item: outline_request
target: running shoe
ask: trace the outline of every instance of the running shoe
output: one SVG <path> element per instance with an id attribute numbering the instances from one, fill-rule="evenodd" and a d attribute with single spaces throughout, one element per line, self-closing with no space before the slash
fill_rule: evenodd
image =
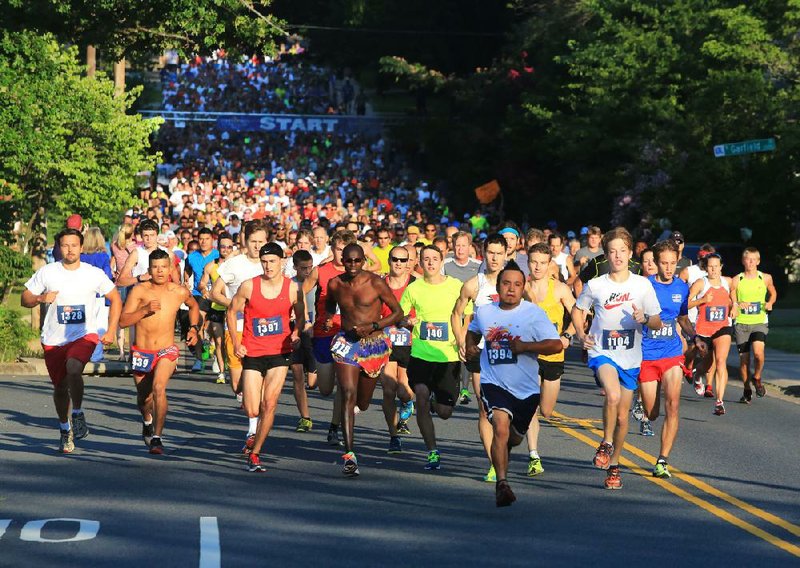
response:
<path id="1" fill-rule="evenodd" d="M 392 454 L 397 454 L 402 452 L 402 443 L 401 439 L 397 436 L 391 436 L 387 453 Z"/>
<path id="2" fill-rule="evenodd" d="M 255 434 L 249 434 L 246 439 L 245 443 L 241 450 L 243 455 L 249 455 L 252 451 L 254 445 L 255 439 Z"/>
<path id="3" fill-rule="evenodd" d="M 653 477 L 662 478 L 671 478 L 671 474 L 669 471 L 667 462 L 663 460 L 659 460 L 655 465 L 652 473 Z"/>
<path id="4" fill-rule="evenodd" d="M 721 401 L 716 401 L 714 409 L 713 414 L 719 416 L 724 415 L 726 411 L 724 405 L 725 404 Z"/>
<path id="5" fill-rule="evenodd" d="M 592 462 L 595 467 L 605 470 L 609 468 L 610 459 L 614 449 L 612 444 L 604 442 L 601 442 L 597 450 Z"/>
<path id="6" fill-rule="evenodd" d="M 537 457 L 538 458 L 529 458 L 527 473 L 528 477 L 533 477 L 540 474 L 544 472 L 543 465 L 542 467 L 541 459 Z"/>
<path id="7" fill-rule="evenodd" d="M 145 444 L 149 447 L 151 442 L 154 435 L 154 426 L 152 423 L 148 425 L 143 423 L 142 428 L 142 437 Z"/>
<path id="8" fill-rule="evenodd" d="M 344 446 L 344 443 L 340 439 L 338 434 L 338 430 L 328 430 L 327 441 L 328 445 L 333 446 Z"/>
<path id="9" fill-rule="evenodd" d="M 156 455 L 162 455 L 164 451 L 163 445 L 160 437 L 154 437 L 151 439 L 149 453 Z"/>
<path id="10" fill-rule="evenodd" d="M 309 432 L 312 428 L 313 424 L 311 420 L 306 418 L 300 418 L 300 419 L 296 428 L 296 432 L 300 432 L 302 433 Z"/>
<path id="11" fill-rule="evenodd" d="M 60 432 L 60 443 L 59 452 L 67 454 L 73 452 L 75 447 L 74 444 L 74 437 L 72 429 L 68 430 L 63 430 L 63 428 Z"/>
<path id="12" fill-rule="evenodd" d="M 254 453 L 250 453 L 248 457 L 247 470 L 250 472 L 266 472 L 266 468 L 261 464 L 259 454 Z"/>
<path id="13" fill-rule="evenodd" d="M 398 435 L 409 435 L 411 434 L 407 421 L 404 421 L 400 420 L 397 425 L 397 431 Z"/>
<path id="14" fill-rule="evenodd" d="M 746 404 L 750 404 L 752 399 L 752 391 L 749 387 L 745 387 L 743 394 L 743 395 L 739 400 L 740 403 Z"/>
<path id="15" fill-rule="evenodd" d="M 359 471 L 356 456 L 352 451 L 343 455 L 342 457 L 344 461 L 342 472 L 345 476 L 350 477 L 355 477 L 359 475 Z"/>
<path id="16" fill-rule="evenodd" d="M 617 490 L 623 487 L 619 470 L 619 466 L 609 466 L 607 476 L 603 486 L 607 489 Z"/>
<path id="17" fill-rule="evenodd" d="M 654 432 L 652 428 L 650 420 L 643 420 L 640 424 L 640 434 L 643 436 L 654 436 Z"/>
<path id="18" fill-rule="evenodd" d="M 686 380 L 688 384 L 693 384 L 693 369 L 686 366 L 684 362 L 680 362 L 680 367 Z"/>
<path id="19" fill-rule="evenodd" d="M 640 400 L 636 399 L 634 402 L 631 412 L 635 420 L 640 421 L 644 418 L 644 410 L 642 404 Z"/>
<path id="20" fill-rule="evenodd" d="M 191 372 L 203 372 L 204 368 L 204 362 L 201 360 L 195 360 L 195 361 L 191 369 Z"/>
<path id="21" fill-rule="evenodd" d="M 459 394 L 459 404 L 464 405 L 468 405 L 471 401 L 471 397 L 470 397 L 468 389 L 464 388 L 466 389 L 461 389 L 460 393 Z"/>
<path id="22" fill-rule="evenodd" d="M 482 479 L 486 482 L 493 482 L 493 483 L 497 481 L 495 468 L 491 464 L 490 468 L 487 473 Z"/>
<path id="23" fill-rule="evenodd" d="M 83 412 L 72 415 L 72 429 L 74 433 L 74 439 L 82 439 L 88 436 L 89 432 L 86 422 L 85 416 Z"/>
<path id="24" fill-rule="evenodd" d="M 694 382 L 694 389 L 697 395 L 699 396 L 703 396 L 704 394 L 704 386 L 702 381 L 700 380 Z"/>
<path id="25" fill-rule="evenodd" d="M 407 402 L 402 404 L 399 411 L 399 417 L 400 421 L 405 422 L 411 417 L 414 411 L 414 403 L 412 399 Z"/>
<path id="26" fill-rule="evenodd" d="M 516 499 L 516 497 L 510 487 L 510 486 L 506 480 L 502 480 L 496 483 L 496 507 L 503 507 L 510 506 Z"/>
<path id="27" fill-rule="evenodd" d="M 756 395 L 760 398 L 765 396 L 766 392 L 766 390 L 762 383 L 761 379 L 758 379 L 754 378 Z"/>
<path id="28" fill-rule="evenodd" d="M 424 469 L 430 471 L 435 470 L 440 470 L 440 455 L 438 450 L 434 450 L 429 452 L 427 459 L 427 462 Z"/>
<path id="29" fill-rule="evenodd" d="M 216 380 L 216 384 L 226 384 L 226 380 L 225 373 L 223 372 L 219 372 Z"/>
<path id="30" fill-rule="evenodd" d="M 713 390 L 711 385 L 707 385 L 705 386 L 704 395 L 702 395 L 706 398 L 713 398 L 714 394 L 713 395 Z"/>

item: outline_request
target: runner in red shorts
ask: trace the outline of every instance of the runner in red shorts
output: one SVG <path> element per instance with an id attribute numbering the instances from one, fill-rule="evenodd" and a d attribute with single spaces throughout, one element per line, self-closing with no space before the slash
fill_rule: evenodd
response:
<path id="1" fill-rule="evenodd" d="M 676 244 L 670 240 L 657 243 L 653 248 L 654 259 L 658 270 L 657 274 L 649 277 L 661 308 L 660 317 L 663 326 L 659 329 L 643 329 L 642 351 L 643 359 L 639 375 L 640 389 L 645 415 L 651 420 L 655 420 L 659 414 L 661 390 L 663 386 L 665 402 L 665 419 L 661 434 L 661 449 L 653 471 L 653 477 L 670 478 L 667 461 L 677 435 L 679 419 L 678 413 L 683 372 L 681 366 L 683 359 L 683 347 L 680 336 L 681 330 L 688 338 L 694 338 L 695 332 L 688 316 L 688 301 L 689 287 L 682 279 L 675 277 L 679 252 Z M 698 350 L 705 351 L 705 344 L 698 341 Z"/>
<path id="2" fill-rule="evenodd" d="M 121 300 L 114 283 L 99 269 L 79 261 L 84 236 L 77 229 L 67 229 L 56 235 L 56 243 L 62 255 L 62 261 L 43 266 L 26 283 L 21 299 L 22 306 L 29 308 L 42 304 L 50 304 L 43 323 L 41 335 L 45 361 L 54 389 L 53 398 L 60 424 L 60 452 L 71 453 L 74 449 L 74 440 L 86 437 L 89 433 L 82 407 L 84 390 L 83 371 L 99 340 L 106 345 L 114 343 L 121 307 Z M 95 305 L 103 296 L 111 301 L 108 329 L 102 337 L 98 338 Z M 70 400 L 72 404 L 72 424 L 69 418 Z"/>
<path id="3" fill-rule="evenodd" d="M 150 279 L 134 287 L 129 294 L 119 324 L 124 327 L 135 325 L 136 345 L 132 345 L 131 365 L 137 392 L 137 404 L 143 420 L 142 437 L 151 454 L 163 454 L 162 434 L 168 407 L 166 391 L 167 384 L 175 370 L 180 353 L 179 349 L 174 343 L 175 321 L 182 302 L 189 307 L 190 326 L 186 342 L 189 347 L 197 344 L 200 314 L 197 302 L 186 287 L 170 281 L 171 264 L 169 254 L 162 250 L 155 250 L 150 254 L 148 271 Z"/>

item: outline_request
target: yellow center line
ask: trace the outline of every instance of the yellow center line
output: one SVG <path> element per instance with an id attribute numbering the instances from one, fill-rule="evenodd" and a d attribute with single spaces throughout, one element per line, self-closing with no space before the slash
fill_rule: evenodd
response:
<path id="1" fill-rule="evenodd" d="M 756 526 L 664 480 L 652 477 L 651 472 L 645 470 L 622 456 L 619 462 L 635 473 L 689 502 L 734 525 L 797 557 L 800 557 L 800 547 L 771 534 Z M 775 525 L 785 529 L 795 535 L 800 528 L 793 524 L 754 506 L 750 505 L 699 480 L 690 475 L 671 468 L 671 473 L 676 477 L 705 492 Z M 597 445 L 597 441 L 561 423 L 553 421 L 555 427 L 593 448 Z M 580 419 L 573 419 L 554 412 L 555 417 L 576 422 L 584 429 L 602 437 L 602 432 Z M 625 448 L 635 455 L 652 463 L 656 458 L 626 442 Z"/>

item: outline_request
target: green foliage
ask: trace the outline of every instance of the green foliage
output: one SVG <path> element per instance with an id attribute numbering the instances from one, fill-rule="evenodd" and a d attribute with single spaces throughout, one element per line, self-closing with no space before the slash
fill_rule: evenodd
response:
<path id="1" fill-rule="evenodd" d="M 29 256 L 13 250 L 9 247 L 0 245 L 0 290 L 4 289 L 5 287 L 25 278 L 26 279 L 30 276 L 32 267 L 31 259 Z"/>
<path id="2" fill-rule="evenodd" d="M 20 314 L 4 305 L 0 305 L 0 362 L 13 362 L 23 353 L 27 351 L 27 342 L 37 335 L 31 328 L 29 324 L 21 319 Z"/>
<path id="3" fill-rule="evenodd" d="M 274 38 L 287 36 L 280 20 L 264 12 L 270 1 L 255 2 L 250 0 L 156 0 L 145 2 L 133 0 L 95 0 L 88 2 L 81 0 L 0 0 L 0 28 L 15 31 L 26 30 L 54 34 L 62 43 L 75 43 L 82 46 L 95 45 L 111 54 L 114 59 L 120 56 L 152 55 L 168 48 L 176 48 L 185 53 L 206 52 L 222 47 L 232 52 L 275 52 Z"/>
<path id="4" fill-rule="evenodd" d="M 29 240 L 38 232 L 48 210 L 62 214 L 79 213 L 91 224 L 107 227 L 118 222 L 119 212 L 132 203 L 136 172 L 154 167 L 155 157 L 148 154 L 150 136 L 158 127 L 159 119 L 145 120 L 141 116 L 125 114 L 137 95 L 136 91 L 115 95 L 113 82 L 102 77 L 90 78 L 84 77 L 74 48 L 62 48 L 52 36 L 41 36 L 28 32 L 6 33 L 0 39 L 0 183 L 23 222 L 22 249 L 28 250 Z"/>

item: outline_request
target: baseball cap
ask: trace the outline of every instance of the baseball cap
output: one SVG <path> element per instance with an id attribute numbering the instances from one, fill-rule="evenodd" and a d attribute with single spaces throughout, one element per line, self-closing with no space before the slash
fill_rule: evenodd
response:
<path id="1" fill-rule="evenodd" d="M 262 246 L 259 251 L 259 257 L 267 255 L 274 255 L 280 258 L 284 258 L 284 252 L 281 246 L 274 242 L 269 242 Z"/>
<path id="2" fill-rule="evenodd" d="M 413 225 L 411 225 L 407 228 L 406 232 L 409 234 L 415 234 L 419 235 L 420 234 L 420 230 L 417 226 Z"/>
<path id="3" fill-rule="evenodd" d="M 576 233 L 573 231 L 571 230 L 567 232 L 567 236 L 569 239 L 573 239 L 576 237 Z"/>
<path id="4" fill-rule="evenodd" d="M 507 234 L 512 234 L 519 238 L 520 236 L 519 232 L 515 229 L 511 227 L 506 227 L 497 232 L 502 235 Z"/>
<path id="5" fill-rule="evenodd" d="M 72 229 L 76 229 L 81 230 L 83 223 L 82 217 L 78 214 L 72 214 L 67 218 L 66 223 L 66 227 Z"/>
<path id="6" fill-rule="evenodd" d="M 169 230 L 164 233 L 164 235 L 169 239 L 177 238 L 174 232 L 175 231 Z"/>
<path id="7" fill-rule="evenodd" d="M 589 233 L 589 228 L 586 226 L 585 226 L 580 229 L 580 233 L 581 235 L 585 235 Z"/>
<path id="8" fill-rule="evenodd" d="M 673 231 L 671 235 L 670 236 L 670 240 L 680 243 L 686 242 L 683 234 L 679 231 Z"/>

